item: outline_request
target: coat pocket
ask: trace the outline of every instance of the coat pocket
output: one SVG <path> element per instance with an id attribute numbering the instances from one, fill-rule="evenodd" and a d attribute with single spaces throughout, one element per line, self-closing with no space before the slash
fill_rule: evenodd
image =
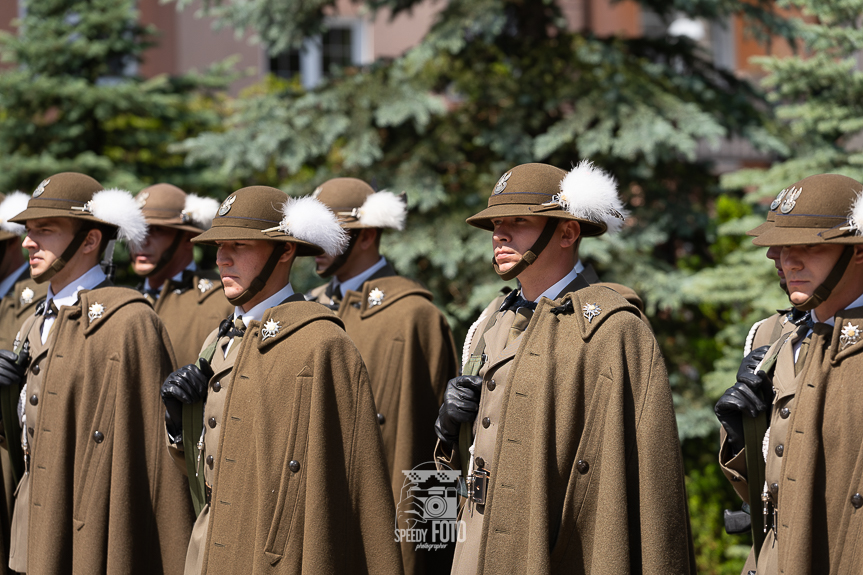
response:
<path id="1" fill-rule="evenodd" d="M 308 370 L 304 370 L 296 379 L 293 400 L 290 404 L 294 406 L 289 433 L 281 469 L 279 493 L 273 517 L 266 541 L 265 553 L 270 563 L 274 565 L 282 559 L 289 539 L 292 535 L 302 538 L 302 533 L 295 535 L 293 527 L 302 530 L 307 464 L 305 457 L 308 441 L 308 434 L 313 377 Z"/>
<path id="2" fill-rule="evenodd" d="M 107 360 L 107 367 L 102 381 L 93 419 L 89 426 L 89 431 L 85 437 L 78 438 L 78 447 L 80 451 L 83 442 L 83 456 L 80 464 L 75 466 L 80 470 L 76 475 L 74 488 L 73 525 L 76 530 L 80 530 L 85 524 L 89 505 L 92 500 L 98 499 L 103 495 L 98 488 L 101 485 L 110 485 L 109 470 L 112 460 L 112 453 L 116 391 L 118 386 L 119 360 L 115 355 Z M 86 429 L 86 424 L 82 424 L 82 429 Z M 105 481 L 100 481 L 100 476 Z"/>

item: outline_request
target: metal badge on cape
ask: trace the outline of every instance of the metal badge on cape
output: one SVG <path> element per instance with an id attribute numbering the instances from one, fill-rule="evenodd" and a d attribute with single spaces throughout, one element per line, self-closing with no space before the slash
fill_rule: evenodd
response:
<path id="1" fill-rule="evenodd" d="M 50 183 L 50 179 L 44 179 L 38 186 L 34 191 L 32 195 L 33 198 L 38 198 L 45 191 L 45 187 Z"/>
<path id="2" fill-rule="evenodd" d="M 368 302 L 371 307 L 376 306 L 381 304 L 385 296 L 384 292 L 375 286 L 369 293 L 368 298 Z"/>
<path id="3" fill-rule="evenodd" d="M 840 351 L 841 351 L 852 345 L 858 343 L 860 339 L 861 331 L 856 325 L 854 325 L 849 321 L 846 325 L 842 327 L 841 334 L 839 339 L 840 345 Z"/>
<path id="4" fill-rule="evenodd" d="M 35 295 L 34 291 L 30 287 L 25 287 L 22 291 L 20 296 L 20 300 L 22 305 L 28 305 L 32 302 Z"/>
<path id="5" fill-rule="evenodd" d="M 584 318 L 588 320 L 589 323 L 591 323 L 593 318 L 597 317 L 602 311 L 599 305 L 595 303 L 591 304 L 586 304 L 583 308 L 583 314 Z"/>
<path id="6" fill-rule="evenodd" d="M 492 194 L 497 194 L 502 193 L 507 186 L 507 183 L 511 176 L 512 172 L 510 171 L 501 176 L 494 189 Z"/>
<path id="7" fill-rule="evenodd" d="M 232 195 L 225 200 L 221 205 L 218 211 L 218 216 L 223 216 L 229 212 L 233 203 L 235 202 L 236 196 Z"/>
<path id="8" fill-rule="evenodd" d="M 103 305 L 95 301 L 88 309 L 88 316 L 90 323 L 96 319 L 101 318 L 103 313 L 105 309 Z"/>
<path id="9" fill-rule="evenodd" d="M 261 332 L 262 336 L 262 341 L 275 336 L 279 333 L 280 329 L 280 322 L 274 321 L 273 319 L 269 319 L 264 325 Z"/>
<path id="10" fill-rule="evenodd" d="M 210 290 L 213 286 L 213 282 L 211 280 L 204 278 L 200 278 L 197 287 L 202 294 Z"/>

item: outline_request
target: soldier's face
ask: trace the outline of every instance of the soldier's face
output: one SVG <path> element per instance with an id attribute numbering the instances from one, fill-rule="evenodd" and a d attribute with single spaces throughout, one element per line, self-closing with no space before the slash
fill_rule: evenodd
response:
<path id="1" fill-rule="evenodd" d="M 817 288 L 823 283 L 838 260 L 843 250 L 843 246 L 835 244 L 823 244 L 819 245 L 804 245 L 782 246 L 780 259 L 782 271 L 784 272 L 790 300 L 795 304 L 802 303 L 812 296 Z"/>
<path id="2" fill-rule="evenodd" d="M 511 268 L 519 261 L 523 254 L 531 248 L 541 233 L 545 225 L 545 218 L 540 216 L 517 216 L 497 218 L 492 220 L 494 227 L 492 238 L 493 242 L 494 258 L 500 270 L 504 272 Z"/>
<path id="3" fill-rule="evenodd" d="M 217 241 L 218 248 L 216 261 L 223 285 L 225 295 L 229 298 L 237 297 L 247 289 L 262 270 L 273 249 L 273 243 L 262 240 L 243 240 L 241 241 Z"/>
<path id="4" fill-rule="evenodd" d="M 31 274 L 36 275 L 43 273 L 59 258 L 73 239 L 79 227 L 79 223 L 70 218 L 39 218 L 30 220 L 25 223 L 27 234 L 21 246 L 28 250 Z"/>
<path id="5" fill-rule="evenodd" d="M 143 276 L 151 272 L 158 264 L 162 256 L 171 245 L 178 231 L 164 226 L 150 226 L 147 236 L 139 252 L 135 252 L 131 253 L 133 271 L 137 274 Z"/>

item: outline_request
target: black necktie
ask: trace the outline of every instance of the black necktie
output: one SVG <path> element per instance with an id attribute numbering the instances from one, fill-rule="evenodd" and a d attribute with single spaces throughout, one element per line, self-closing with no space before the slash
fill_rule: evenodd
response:
<path id="1" fill-rule="evenodd" d="M 52 317 L 56 317 L 58 313 L 58 308 L 57 308 L 53 299 L 51 299 L 47 305 L 44 311 L 44 318 Z"/>
<path id="2" fill-rule="evenodd" d="M 500 308 L 500 311 L 506 311 L 510 310 L 515 312 L 520 308 L 527 308 L 532 311 L 536 309 L 537 302 L 529 301 L 522 297 L 520 290 L 511 292 L 506 298 Z"/>

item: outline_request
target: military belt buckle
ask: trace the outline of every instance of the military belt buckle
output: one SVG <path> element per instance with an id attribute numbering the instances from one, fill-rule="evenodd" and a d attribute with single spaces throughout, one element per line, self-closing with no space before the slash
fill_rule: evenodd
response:
<path id="1" fill-rule="evenodd" d="M 472 503 L 479 505 L 485 505 L 487 496 L 488 485 L 490 477 L 490 473 L 483 468 L 479 468 L 467 479 L 468 496 Z"/>

